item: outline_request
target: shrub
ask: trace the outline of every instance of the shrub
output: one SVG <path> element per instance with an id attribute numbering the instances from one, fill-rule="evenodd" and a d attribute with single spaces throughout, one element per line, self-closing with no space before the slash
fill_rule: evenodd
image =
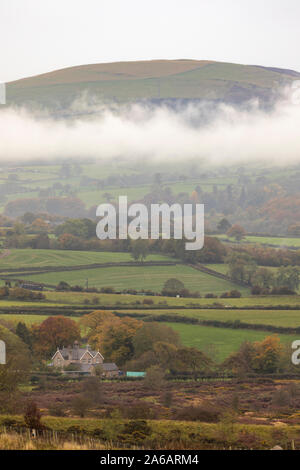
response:
<path id="1" fill-rule="evenodd" d="M 153 305 L 154 303 L 152 299 L 144 299 L 143 302 L 144 305 Z"/>
<path id="2" fill-rule="evenodd" d="M 226 292 L 221 295 L 220 298 L 240 298 L 242 295 L 240 291 L 236 290 L 231 290 L 230 292 Z"/>
<path id="3" fill-rule="evenodd" d="M 217 298 L 217 295 L 216 295 L 212 293 L 207 293 L 205 296 L 205 298 Z"/>
<path id="4" fill-rule="evenodd" d="M 49 406 L 49 411 L 50 415 L 58 417 L 65 417 L 66 415 L 65 407 L 63 404 L 59 403 L 57 404 L 55 404 L 50 407 Z"/>
<path id="5" fill-rule="evenodd" d="M 142 419 L 148 419 L 153 418 L 153 412 L 150 405 L 146 403 L 139 403 L 132 406 L 127 406 L 120 409 L 121 412 L 123 417 L 129 419 L 133 420 Z"/>
<path id="6" fill-rule="evenodd" d="M 152 431 L 145 420 L 132 420 L 125 424 L 120 435 L 118 436 L 121 441 L 133 444 L 137 442 L 145 440 L 151 433 Z"/>
<path id="7" fill-rule="evenodd" d="M 90 401 L 83 396 L 77 396 L 72 402 L 72 409 L 75 415 L 77 415 L 82 418 L 85 417 L 86 414 L 90 406 Z"/>
<path id="8" fill-rule="evenodd" d="M 38 430 L 43 428 L 44 427 L 41 422 L 41 414 L 39 409 L 38 408 L 36 403 L 31 401 L 27 404 L 24 416 L 24 420 L 27 427 Z"/>
<path id="9" fill-rule="evenodd" d="M 221 414 L 220 410 L 214 406 L 207 404 L 197 407 L 189 406 L 191 407 L 185 407 L 177 411 L 173 419 L 185 421 L 200 421 L 209 423 L 214 422 L 218 422 L 220 418 Z"/>

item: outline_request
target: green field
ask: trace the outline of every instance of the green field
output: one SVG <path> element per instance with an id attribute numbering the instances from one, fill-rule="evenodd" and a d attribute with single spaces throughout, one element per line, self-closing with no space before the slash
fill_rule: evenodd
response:
<path id="1" fill-rule="evenodd" d="M 18 268 L 53 266 L 52 267 L 84 265 L 99 263 L 125 262 L 133 260 L 129 253 L 115 252 L 95 252 L 83 251 L 55 250 L 11 249 L 9 255 L 0 259 L 0 270 Z M 147 261 L 167 261 L 171 259 L 160 255 L 152 255 L 152 254 L 147 257 Z"/>
<path id="2" fill-rule="evenodd" d="M 271 333 L 251 330 L 235 330 L 222 328 L 218 328 L 194 325 L 190 325 L 174 323 L 165 323 L 178 332 L 184 345 L 191 347 L 194 347 L 202 351 L 212 354 L 217 361 L 220 362 L 226 358 L 233 352 L 239 349 L 239 347 L 243 342 L 248 341 L 253 342 L 262 340 L 267 336 L 271 335 Z M 299 338 L 297 336 L 291 335 L 278 335 L 283 344 L 287 345 L 291 345 L 294 340 Z"/>
<path id="3" fill-rule="evenodd" d="M 294 296 L 254 296 L 244 297 L 237 299 L 215 299 L 197 298 L 193 299 L 189 298 L 180 298 L 156 296 L 150 297 L 154 304 L 158 304 L 162 302 L 172 306 L 189 306 L 192 304 L 195 306 L 211 306 L 217 302 L 220 305 L 231 307 L 249 307 L 253 308 L 261 306 L 271 307 L 276 305 L 289 306 L 300 306 L 300 298 L 299 294 Z M 138 295 L 118 294 L 101 294 L 68 292 L 60 292 L 44 291 L 48 302 L 56 302 L 62 304 L 73 304 L 78 305 L 82 304 L 85 298 L 91 299 L 96 296 L 99 297 L 100 304 L 105 305 L 114 305 L 118 303 L 124 303 L 128 304 L 132 303 L 141 302 L 145 299 L 145 296 Z"/>
<path id="4" fill-rule="evenodd" d="M 300 237 L 279 237 L 257 236 L 245 236 L 240 243 L 250 243 L 255 244 L 272 245 L 280 247 L 300 247 Z M 232 242 L 235 241 L 234 238 L 231 238 L 226 235 L 217 235 L 219 239 Z"/>
<path id="5" fill-rule="evenodd" d="M 224 307 L 230 311 L 231 307 L 243 308 L 244 307 L 249 307 L 255 310 L 256 307 L 274 307 L 278 305 L 288 307 L 300 307 L 300 295 L 293 296 L 254 296 L 244 297 L 237 299 L 232 299 L 180 298 L 156 296 L 149 297 L 157 307 L 162 303 L 171 306 L 175 306 L 195 307 L 199 306 L 208 307 L 216 304 Z M 100 294 L 80 292 L 66 292 L 44 291 L 46 298 L 44 301 L 34 302 L 11 300 L 5 299 L 0 301 L 0 307 L 18 307 L 25 306 L 29 307 L 36 306 L 34 307 L 69 305 L 83 305 L 86 298 L 91 301 L 93 298 L 97 297 L 99 301 L 99 305 L 108 306 L 112 306 L 120 304 L 131 304 L 142 303 L 145 299 L 145 295 L 113 294 Z M 282 310 L 278 310 L 278 315 L 282 315 Z"/>
<path id="6" fill-rule="evenodd" d="M 29 315 L 25 314 L 21 315 L 15 314 L 0 314 L 0 320 L 7 321 L 14 323 L 15 325 L 21 322 L 25 323 L 28 326 L 32 326 L 33 324 L 37 324 L 41 323 L 48 318 L 48 315 Z M 76 317 L 72 318 L 76 321 L 78 320 L 78 317 Z"/>
<path id="7" fill-rule="evenodd" d="M 191 309 L 177 310 L 176 308 L 168 310 L 159 309 L 159 305 L 156 310 L 131 310 L 120 310 L 124 314 L 128 313 L 135 314 L 135 313 L 154 316 L 157 315 L 177 315 L 180 317 L 187 317 L 199 320 L 212 321 L 231 322 L 238 321 L 254 325 L 256 324 L 283 327 L 296 328 L 300 328 L 300 310 L 289 310 L 285 311 L 277 310 L 249 310 L 209 309 Z"/>
<path id="8" fill-rule="evenodd" d="M 144 310 L 142 308 L 138 310 L 118 310 L 122 314 L 154 316 L 158 315 L 177 315 L 180 317 L 194 318 L 198 320 L 207 320 L 212 321 L 214 320 L 223 322 L 232 321 L 240 321 L 244 323 L 283 327 L 296 328 L 300 328 L 300 310 L 294 310 L 281 311 L 277 310 L 242 310 L 194 309 L 189 309 L 179 310 L 175 308 L 169 310 L 161 309 L 158 304 L 156 309 Z M 8 314 L 1 314 L 0 318 L 4 318 L 14 320 L 31 321 L 29 322 L 41 321 L 47 317 L 47 315 L 16 314 L 10 313 Z M 35 305 L 32 303 L 25 304 L 13 302 L 1 302 L 0 307 L 13 306 L 33 306 L 42 308 L 43 304 Z M 96 305 L 91 305 L 91 310 L 96 310 L 100 307 Z M 48 307 L 55 306 L 55 304 L 46 304 Z M 85 314 L 83 310 L 82 315 Z M 80 317 L 73 317 L 77 319 Z"/>
<path id="9" fill-rule="evenodd" d="M 72 271 L 65 271 L 57 273 L 53 272 L 26 276 L 26 280 L 56 285 L 61 281 L 65 281 L 72 285 L 85 285 L 87 280 L 90 287 L 102 288 L 100 287 L 110 286 L 121 290 L 130 288 L 138 290 L 149 289 L 156 292 L 161 291 L 166 280 L 170 278 L 176 278 L 183 282 L 187 289 L 205 294 L 211 292 L 219 295 L 226 291 L 236 289 L 236 285 L 228 281 L 211 276 L 184 265 L 177 265 L 175 266 L 151 266 L 113 267 L 93 269 L 87 269 Z M 249 293 L 249 289 L 242 287 L 238 289 L 244 294 Z"/>

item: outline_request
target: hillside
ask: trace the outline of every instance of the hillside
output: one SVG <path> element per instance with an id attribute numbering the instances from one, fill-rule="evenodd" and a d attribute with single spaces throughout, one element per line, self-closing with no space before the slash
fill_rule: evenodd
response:
<path id="1" fill-rule="evenodd" d="M 28 104 L 35 103 L 58 109 L 64 108 L 74 101 L 81 93 L 86 92 L 91 96 L 106 101 L 123 102 L 145 100 L 155 101 L 164 100 L 199 100 L 222 101 L 240 103 L 254 97 L 259 97 L 266 102 L 270 100 L 273 90 L 300 77 L 299 73 L 293 71 L 274 68 L 207 61 L 187 60 L 155 60 L 151 61 L 125 62 L 85 65 L 62 69 L 12 82 L 7 85 L 7 103 Z"/>

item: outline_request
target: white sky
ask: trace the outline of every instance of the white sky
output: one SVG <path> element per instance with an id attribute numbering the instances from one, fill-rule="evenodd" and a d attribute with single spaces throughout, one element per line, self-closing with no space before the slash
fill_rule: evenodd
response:
<path id="1" fill-rule="evenodd" d="M 300 56 L 299 52 L 300 36 L 300 0 L 79 0 L 0 0 L 0 36 L 1 44 L 0 81 L 8 81 L 69 66 L 81 64 L 127 60 L 170 59 L 182 58 L 205 59 L 288 68 L 300 71 Z"/>

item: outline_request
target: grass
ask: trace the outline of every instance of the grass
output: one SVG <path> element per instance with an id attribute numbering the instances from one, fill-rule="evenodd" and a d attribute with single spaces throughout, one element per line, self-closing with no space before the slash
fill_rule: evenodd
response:
<path id="1" fill-rule="evenodd" d="M 96 252 L 82 251 L 60 250 L 53 250 L 14 249 L 10 250 L 11 254 L 0 259 L 0 270 L 17 268 L 38 267 L 52 266 L 52 267 L 84 265 L 99 263 L 125 262 L 133 260 L 129 253 L 111 252 Z M 147 257 L 147 261 L 166 261 L 171 259 L 164 256 L 152 254 Z"/>
<path id="2" fill-rule="evenodd" d="M 94 287 L 99 288 L 107 286 L 111 286 L 118 290 L 121 290 L 130 288 L 138 290 L 148 289 L 157 292 L 161 291 L 165 282 L 170 278 L 176 278 L 183 282 L 187 289 L 205 294 L 211 292 L 218 294 L 237 288 L 235 284 L 225 280 L 197 271 L 190 267 L 181 265 L 174 266 L 146 266 L 121 267 L 123 266 L 73 271 L 68 271 L 56 273 L 49 273 L 26 276 L 26 280 L 56 285 L 61 281 L 65 281 L 72 285 L 78 285 L 85 286 L 88 278 L 89 287 Z M 244 294 L 248 293 L 249 289 L 242 287 L 238 289 Z"/>
<path id="3" fill-rule="evenodd" d="M 213 354 L 214 358 L 217 362 L 221 362 L 227 358 L 232 352 L 237 351 L 242 343 L 246 341 L 254 342 L 263 340 L 266 337 L 271 335 L 271 333 L 249 330 L 236 330 L 195 325 L 190 325 L 174 323 L 165 323 L 179 333 L 182 342 L 185 346 L 194 347 L 209 354 Z M 283 344 L 290 345 L 298 337 L 295 335 L 286 335 L 280 334 L 279 337 Z"/>
<path id="4" fill-rule="evenodd" d="M 141 304 L 145 299 L 145 295 L 113 294 L 103 294 L 79 292 L 67 292 L 43 291 L 46 296 L 46 300 L 37 302 L 0 299 L 0 308 L 15 307 L 35 307 L 37 308 L 61 306 L 83 305 L 86 299 L 92 303 L 93 299 L 97 297 L 99 301 L 99 305 L 107 306 L 128 305 L 136 305 L 137 301 Z M 154 305 L 159 309 L 162 304 L 175 307 L 179 306 L 187 308 L 193 306 L 210 307 L 217 303 L 226 308 L 226 311 L 233 307 L 240 308 L 250 308 L 254 310 L 259 307 L 270 307 L 283 306 L 287 308 L 286 313 L 288 313 L 288 308 L 296 307 L 300 307 L 300 295 L 293 296 L 258 296 L 244 297 L 237 299 L 232 299 L 180 298 L 157 296 L 146 297 L 151 299 Z M 282 315 L 283 310 L 278 310 L 278 315 Z M 263 310 L 262 309 L 257 312 L 261 314 Z M 142 304 L 138 306 L 142 309 Z M 209 310 L 211 313 L 215 310 Z"/>
<path id="5" fill-rule="evenodd" d="M 176 308 L 169 310 L 158 309 L 156 310 L 132 310 L 122 310 L 119 312 L 135 314 L 135 313 L 154 316 L 157 315 L 177 315 L 181 317 L 193 318 L 201 321 L 203 320 L 227 322 L 230 321 L 239 321 L 253 325 L 257 324 L 264 325 L 268 325 L 281 327 L 300 328 L 300 310 L 289 310 L 285 311 L 277 310 L 253 310 L 205 309 L 194 309 L 176 310 Z"/>
<path id="6" fill-rule="evenodd" d="M 177 315 L 180 317 L 194 318 L 198 320 L 213 320 L 225 322 L 238 320 L 242 322 L 255 325 L 255 324 L 277 326 L 279 327 L 300 328 L 300 310 L 289 310 L 285 311 L 277 310 L 249 310 L 207 309 L 194 309 L 176 310 L 176 307 L 170 310 L 160 309 L 158 304 L 156 310 L 120 310 L 121 314 L 157 316 L 164 315 Z M 49 315 L 31 314 L 16 314 L 11 313 L 7 314 L 0 314 L 0 319 L 16 322 L 22 321 L 30 325 L 34 323 L 39 323 L 46 319 Z M 91 305 L 91 309 L 96 310 L 101 307 Z M 80 317 L 71 317 L 77 321 Z"/>
<path id="7" fill-rule="evenodd" d="M 150 98 L 207 98 L 222 99 L 234 85 L 249 92 L 254 87 L 258 87 L 262 92 L 273 86 L 274 82 L 279 82 L 284 79 L 290 81 L 294 78 L 283 72 L 275 72 L 266 68 L 227 63 L 220 63 L 194 62 L 191 67 L 187 67 L 188 62 L 179 61 L 171 66 L 171 62 L 165 63 L 151 61 L 143 64 L 132 63 L 115 64 L 113 68 L 108 71 L 107 64 L 100 64 L 93 66 L 96 70 L 91 70 L 90 66 L 84 66 L 58 71 L 38 77 L 33 77 L 23 81 L 18 81 L 7 85 L 8 102 L 21 103 L 32 100 L 48 105 L 62 99 L 69 101 L 87 89 L 91 95 L 95 95 L 103 99 L 115 99 L 123 101 Z M 164 73 L 165 67 L 168 69 L 169 73 Z M 136 67 L 140 67 L 137 73 Z M 148 72 L 151 67 L 152 73 Z M 104 74 L 103 70 L 107 70 Z"/>
<path id="8" fill-rule="evenodd" d="M 229 447 L 230 443 L 226 443 L 226 436 L 223 437 L 224 443 L 220 440 L 220 430 L 224 436 L 225 429 L 236 435 L 247 434 L 258 438 L 260 442 L 255 447 L 268 449 L 286 439 L 296 439 L 299 435 L 300 426 L 288 426 L 284 428 L 285 432 L 282 437 L 274 437 L 274 426 L 259 424 L 235 424 L 229 429 L 221 423 L 210 423 L 186 421 L 164 420 L 146 420 L 151 429 L 151 439 L 157 445 L 149 448 L 170 449 L 184 449 L 186 444 L 189 450 L 192 443 L 197 448 L 209 448 L 208 441 L 213 448 L 219 448 Z M 101 429 L 108 440 L 104 445 L 93 443 L 96 449 L 121 449 L 116 444 L 120 430 L 127 421 L 123 419 L 59 418 L 44 416 L 41 421 L 51 430 L 55 432 L 66 432 L 70 428 L 82 429 L 85 435 L 82 443 L 75 443 L 71 436 L 64 442 L 52 439 L 42 440 L 30 439 L 29 433 L 22 435 L 10 434 L 5 431 L 0 434 L 0 448 L 4 450 L 21 449 L 27 450 L 58 449 L 70 450 L 91 448 L 92 440 L 89 439 L 88 434 Z M 0 424 L 6 420 L 13 420 L 22 425 L 23 421 L 22 416 L 2 415 L 0 419 Z M 138 448 L 138 444 L 133 447 Z"/>
<path id="9" fill-rule="evenodd" d="M 37 324 L 41 323 L 48 318 L 48 315 L 33 315 L 21 314 L 23 315 L 17 314 L 0 314 L 0 320 L 8 321 L 14 323 L 15 325 L 21 322 L 25 323 L 28 327 L 34 325 L 32 324 Z M 79 317 L 74 317 L 73 320 L 77 321 Z"/>
<path id="10" fill-rule="evenodd" d="M 280 247 L 300 247 L 300 237 L 279 237 L 257 236 L 245 236 L 240 243 L 249 243 L 267 245 L 272 245 Z M 228 235 L 216 235 L 222 240 L 235 241 L 235 239 L 227 236 Z"/>
<path id="11" fill-rule="evenodd" d="M 193 299 L 189 298 L 180 298 L 156 296 L 150 297 L 156 306 L 157 304 L 164 302 L 171 306 L 190 306 L 191 304 L 203 306 L 211 306 L 217 302 L 219 304 L 230 307 L 250 307 L 254 308 L 259 306 L 274 307 L 278 305 L 289 306 L 300 306 L 300 298 L 299 294 L 294 296 L 247 296 L 236 299 L 215 299 L 197 298 Z M 98 297 L 101 305 L 116 305 L 117 303 L 128 304 L 135 304 L 137 301 L 142 302 L 146 296 L 138 295 L 101 294 L 73 292 L 60 292 L 46 291 L 45 294 L 48 302 L 70 305 L 79 305 L 83 303 L 86 298 L 91 299 L 94 297 Z M 6 301 L 10 303 L 15 301 Z"/>

